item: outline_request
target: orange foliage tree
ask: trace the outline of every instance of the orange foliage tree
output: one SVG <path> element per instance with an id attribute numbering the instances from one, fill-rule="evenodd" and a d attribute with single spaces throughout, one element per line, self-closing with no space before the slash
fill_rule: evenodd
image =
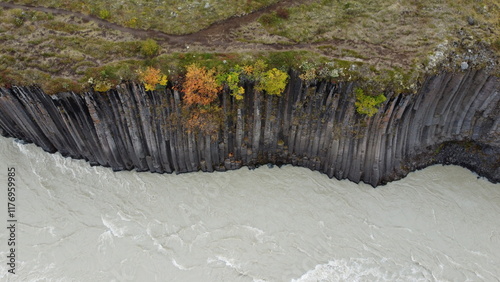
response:
<path id="1" fill-rule="evenodd" d="M 160 70 L 152 67 L 149 67 L 145 70 L 139 70 L 138 73 L 141 80 L 144 84 L 146 92 L 147 91 L 152 91 L 156 89 L 157 85 L 165 86 L 168 82 L 167 77 L 166 75 L 162 74 Z"/>
<path id="2" fill-rule="evenodd" d="M 217 83 L 214 69 L 207 70 L 205 67 L 200 67 L 194 64 L 192 64 L 187 67 L 187 71 L 184 82 L 182 87 L 185 95 L 184 99 L 187 105 L 197 105 L 206 106 L 210 104 L 216 100 L 218 92 L 221 90 L 221 86 Z"/>

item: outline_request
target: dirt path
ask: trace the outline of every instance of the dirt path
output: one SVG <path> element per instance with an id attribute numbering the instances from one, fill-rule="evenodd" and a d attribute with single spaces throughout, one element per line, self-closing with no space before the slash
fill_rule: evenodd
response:
<path id="1" fill-rule="evenodd" d="M 194 33 L 183 35 L 174 35 L 155 30 L 146 30 L 127 27 L 114 23 L 103 20 L 96 16 L 70 11 L 55 8 L 51 8 L 38 6 L 22 5 L 10 3 L 0 2 L 0 6 L 9 9 L 27 9 L 60 15 L 72 16 L 80 18 L 86 21 L 92 21 L 97 23 L 104 28 L 116 30 L 123 32 L 129 33 L 139 38 L 154 38 L 173 45 L 182 45 L 198 43 L 210 45 L 210 37 L 223 35 L 220 43 L 231 44 L 232 42 L 227 35 L 233 30 L 243 25 L 254 21 L 263 14 L 273 11 L 281 7 L 286 7 L 307 2 L 307 0 L 284 0 L 274 4 L 240 17 L 232 17 L 222 21 L 213 24 L 207 28 Z"/>
<path id="2" fill-rule="evenodd" d="M 186 52 L 192 50 L 207 52 L 235 52 L 275 50 L 307 50 L 317 52 L 329 57 L 333 57 L 349 61 L 360 61 L 359 58 L 342 57 L 339 53 L 329 53 L 320 50 L 319 46 L 336 46 L 338 50 L 343 49 L 364 50 L 361 52 L 370 54 L 370 58 L 361 60 L 361 61 L 373 63 L 376 65 L 381 61 L 385 61 L 384 65 L 398 65 L 405 64 L 408 57 L 404 52 L 397 52 L 378 45 L 370 44 L 366 42 L 356 42 L 339 39 L 315 43 L 285 44 L 274 44 L 252 43 L 241 42 L 231 37 L 230 32 L 246 24 L 256 21 L 262 14 L 274 11 L 282 7 L 289 7 L 307 2 L 307 0 L 284 0 L 243 16 L 230 18 L 213 24 L 207 28 L 194 33 L 183 35 L 173 35 L 154 30 L 145 30 L 132 28 L 109 22 L 92 15 L 88 15 L 76 12 L 59 9 L 36 6 L 31 6 L 0 2 L 0 6 L 9 9 L 17 8 L 34 10 L 59 15 L 71 16 L 80 18 L 86 21 L 93 21 L 103 28 L 117 30 L 122 32 L 131 34 L 139 39 L 153 38 L 161 44 L 165 52 Z"/>

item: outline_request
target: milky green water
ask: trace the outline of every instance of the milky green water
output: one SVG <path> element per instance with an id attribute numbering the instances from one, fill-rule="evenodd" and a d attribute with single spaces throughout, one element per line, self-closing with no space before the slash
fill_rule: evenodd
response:
<path id="1" fill-rule="evenodd" d="M 500 186 L 478 178 L 468 170 L 454 166 L 434 166 L 411 174 L 404 179 L 376 189 L 367 185 L 331 179 L 317 172 L 290 166 L 271 169 L 264 167 L 251 171 L 245 168 L 223 173 L 195 173 L 175 175 L 128 172 L 112 172 L 109 168 L 91 167 L 84 161 L 64 158 L 57 154 L 49 154 L 32 145 L 21 145 L 10 139 L 0 138 L 0 219 L 7 227 L 7 167 L 16 167 L 16 215 L 18 220 L 16 232 L 16 275 L 7 274 L 8 232 L 4 227 L 0 233 L 0 280 L 5 281 L 308 281 L 497 281 L 500 276 Z"/>

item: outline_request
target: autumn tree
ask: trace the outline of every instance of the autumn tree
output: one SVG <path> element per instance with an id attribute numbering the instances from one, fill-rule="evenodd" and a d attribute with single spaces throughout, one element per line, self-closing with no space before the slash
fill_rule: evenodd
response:
<path id="1" fill-rule="evenodd" d="M 266 71 L 262 76 L 260 80 L 257 85 L 257 89 L 261 91 L 264 90 L 267 94 L 272 95 L 276 95 L 280 96 L 284 90 L 286 86 L 289 77 L 288 74 L 280 70 L 273 68 L 273 69 Z"/>
<path id="2" fill-rule="evenodd" d="M 158 85 L 164 86 L 168 83 L 167 76 L 163 74 L 162 74 L 160 70 L 153 67 L 149 67 L 144 70 L 139 70 L 138 73 L 140 79 L 143 83 L 146 91 L 152 91 L 156 89 Z"/>
<path id="3" fill-rule="evenodd" d="M 205 67 L 201 67 L 194 64 L 190 64 L 192 65 L 187 66 L 187 71 L 184 82 L 182 86 L 185 95 L 184 100 L 187 105 L 197 105 L 206 106 L 210 104 L 216 100 L 218 93 L 221 89 L 221 86 L 217 83 L 214 69 L 207 70 Z"/>

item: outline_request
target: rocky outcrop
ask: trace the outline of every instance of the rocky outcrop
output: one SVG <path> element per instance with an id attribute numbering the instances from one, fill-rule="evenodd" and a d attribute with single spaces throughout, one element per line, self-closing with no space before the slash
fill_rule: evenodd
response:
<path id="1" fill-rule="evenodd" d="M 389 98 L 381 107 L 378 113 L 370 118 L 356 113 L 353 92 L 356 82 L 303 82 L 294 73 L 282 97 L 266 95 L 254 90 L 251 82 L 245 83 L 246 93 L 243 101 L 238 102 L 228 95 L 219 96 L 224 116 L 218 136 L 207 136 L 200 133 L 187 131 L 181 120 L 182 93 L 172 89 L 146 93 L 140 85 L 125 84 L 107 93 L 62 93 L 52 96 L 47 95 L 37 87 L 14 87 L 0 90 L 0 134 L 34 143 L 49 152 L 59 151 L 63 155 L 87 160 L 93 165 L 109 166 L 115 170 L 128 170 L 133 169 L 163 173 L 236 169 L 245 166 L 253 167 L 263 164 L 292 164 L 320 171 L 338 179 L 349 179 L 355 182 L 363 181 L 375 186 L 403 177 L 410 171 L 436 163 L 457 164 L 467 167 L 495 182 L 500 181 L 500 79 L 483 71 L 470 71 L 463 73 L 448 73 L 427 77 L 417 94 L 385 95 Z"/>

